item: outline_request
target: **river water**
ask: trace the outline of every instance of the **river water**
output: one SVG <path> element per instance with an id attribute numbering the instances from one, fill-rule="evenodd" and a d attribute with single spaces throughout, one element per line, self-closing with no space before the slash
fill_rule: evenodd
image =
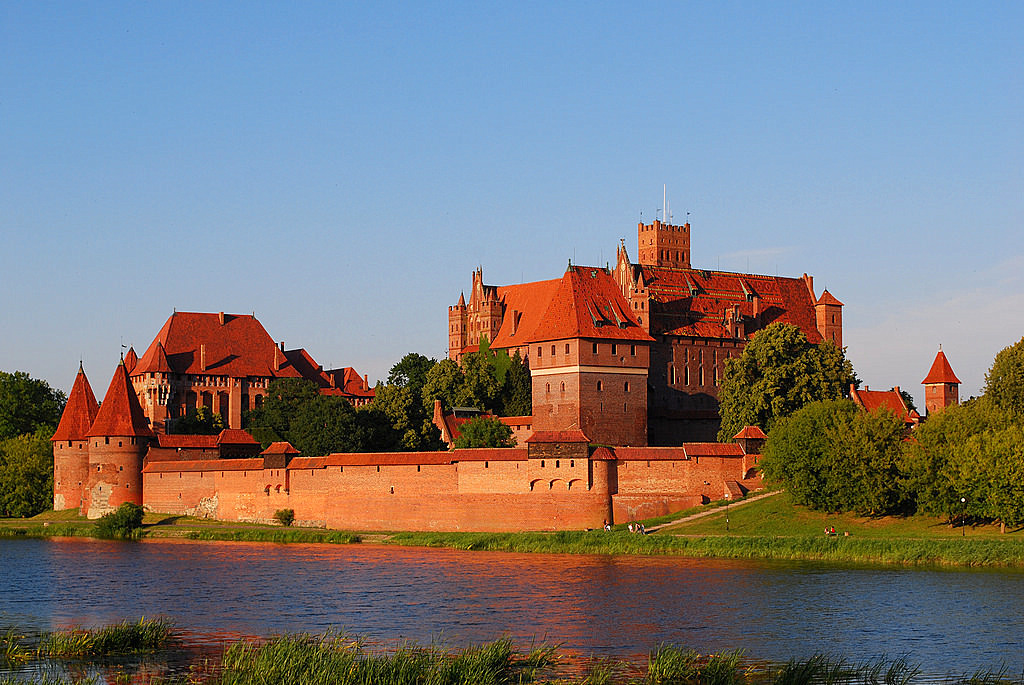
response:
<path id="1" fill-rule="evenodd" d="M 0 631 L 9 626 L 40 630 L 103 625 L 144 616 L 167 616 L 196 644 L 216 645 L 240 637 L 343 628 L 386 646 L 405 639 L 426 643 L 437 637 L 454 648 L 507 635 L 527 648 L 533 640 L 560 644 L 562 653 L 639 659 L 663 641 L 705 652 L 742 648 L 750 658 L 780 661 L 824 652 L 856 662 L 903 655 L 934 675 L 958 675 L 1005 665 L 1010 676 L 1024 674 L 1024 571 L 913 569 L 656 557 L 492 553 L 366 545 L 321 545 L 171 541 L 113 542 L 79 539 L 39 540 L 0 540 Z"/>

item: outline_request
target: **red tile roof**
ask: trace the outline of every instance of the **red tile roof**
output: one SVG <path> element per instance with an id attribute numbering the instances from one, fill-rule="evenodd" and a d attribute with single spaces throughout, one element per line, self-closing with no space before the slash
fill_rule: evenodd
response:
<path id="1" fill-rule="evenodd" d="M 884 408 L 896 414 L 898 418 L 908 423 L 912 422 L 902 396 L 896 388 L 886 391 L 874 391 L 863 389 L 851 388 L 851 399 L 859 406 L 865 410 L 871 412 Z"/>
<path id="2" fill-rule="evenodd" d="M 130 376 L 138 361 L 138 357 L 133 346 L 130 346 L 124 357 L 124 361 L 129 374 Z"/>
<path id="3" fill-rule="evenodd" d="M 817 304 L 829 305 L 838 306 L 843 306 L 843 303 L 836 298 L 826 289 L 821 293 L 823 294 L 817 299 Z"/>
<path id="4" fill-rule="evenodd" d="M 527 459 L 527 450 L 523 448 L 480 448 L 454 451 L 436 452 L 347 453 L 337 453 L 322 457 L 296 457 L 289 464 L 288 469 L 304 469 L 344 466 L 447 465 L 459 462 L 482 461 L 511 461 Z"/>
<path id="5" fill-rule="evenodd" d="M 777 321 L 791 324 L 800 328 L 811 343 L 816 343 L 822 340 L 817 324 L 813 295 L 805 279 L 692 269 L 673 268 L 643 265 L 639 267 L 641 282 L 659 307 L 657 312 L 651 314 L 652 324 L 661 327 L 651 333 L 714 338 L 735 338 L 734 332 L 727 321 L 728 312 L 735 310 L 747 320 L 755 318 L 755 303 L 759 311 L 757 330 Z"/>
<path id="6" fill-rule="evenodd" d="M 262 470 L 264 466 L 263 458 L 224 459 L 183 461 L 149 461 L 142 470 L 145 473 L 187 472 L 234 471 Z"/>
<path id="7" fill-rule="evenodd" d="M 79 369 L 57 428 L 51 439 L 52 441 L 85 440 L 98 412 L 99 406 L 81 364 Z"/>
<path id="8" fill-rule="evenodd" d="M 575 266 L 570 266 L 561 279 L 557 290 L 548 305 L 541 321 L 531 335 L 532 341 L 542 341 L 575 338 L 623 340 L 646 342 L 654 341 L 637 322 L 619 288 L 610 274 L 602 268 Z"/>
<path id="9" fill-rule="evenodd" d="M 961 382 L 956 376 L 941 348 L 938 352 L 928 373 L 922 384 L 947 383 L 951 383 L 960 384 Z"/>
<path id="10" fill-rule="evenodd" d="M 767 437 L 763 431 L 758 426 L 746 426 L 738 433 L 732 439 L 766 439 Z"/>
<path id="11" fill-rule="evenodd" d="M 223 429 L 217 437 L 216 441 L 218 445 L 256 445 L 260 444 L 248 431 L 241 429 L 232 429 Z"/>
<path id="12" fill-rule="evenodd" d="M 206 449 L 213 450 L 217 449 L 218 443 L 218 435 L 170 434 L 157 434 L 157 444 L 159 448 L 180 449 Z"/>
<path id="13" fill-rule="evenodd" d="M 175 373 L 199 375 L 204 374 L 238 377 L 300 377 L 299 373 L 254 316 L 211 313 L 176 312 L 170 316 L 138 363 L 132 374 L 170 371 Z M 203 350 L 205 346 L 205 369 L 203 365 Z"/>
<path id="14" fill-rule="evenodd" d="M 684 443 L 683 448 L 688 457 L 706 457 L 710 456 L 725 457 L 745 456 L 742 448 L 737 443 Z"/>
<path id="15" fill-rule="evenodd" d="M 279 454 L 300 454 L 300 452 L 287 441 L 279 441 L 273 442 L 260 454 L 266 455 Z"/>
<path id="16" fill-rule="evenodd" d="M 536 431 L 525 441 L 528 443 L 578 443 L 582 442 L 589 443 L 589 438 L 579 429 L 556 431 L 554 430 Z"/>
<path id="17" fill-rule="evenodd" d="M 500 328 L 490 346 L 495 349 L 515 347 L 524 345 L 534 341 L 533 332 L 542 322 L 544 314 L 562 279 L 549 280 L 497 287 L 497 297 L 504 305 L 504 315 Z M 465 352 L 473 352 L 479 349 L 477 341 L 473 340 L 472 345 L 466 348 Z"/>
<path id="18" fill-rule="evenodd" d="M 129 381 L 126 367 L 122 361 L 117 367 L 90 431 L 88 437 L 100 436 L 137 437 L 156 437 L 150 427 L 137 397 Z"/>

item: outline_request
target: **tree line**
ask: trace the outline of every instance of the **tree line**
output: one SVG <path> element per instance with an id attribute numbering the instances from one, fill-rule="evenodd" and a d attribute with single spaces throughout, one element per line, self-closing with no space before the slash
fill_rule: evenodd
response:
<path id="1" fill-rule="evenodd" d="M 53 489 L 53 455 L 51 440 L 66 403 L 66 396 L 62 391 L 54 389 L 42 380 L 31 378 L 27 373 L 19 371 L 11 373 L 0 371 L 0 517 L 21 517 L 32 516 L 52 507 Z"/>

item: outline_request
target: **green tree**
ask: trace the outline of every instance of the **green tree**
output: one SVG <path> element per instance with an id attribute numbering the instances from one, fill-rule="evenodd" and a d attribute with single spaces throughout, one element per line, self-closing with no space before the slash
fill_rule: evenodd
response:
<path id="1" fill-rule="evenodd" d="M 1024 416 L 1024 337 L 1015 344 L 1004 349 L 997 354 L 989 371 L 986 375 L 986 382 L 984 390 L 984 396 L 1001 410 L 1019 417 Z"/>
<path id="2" fill-rule="evenodd" d="M 260 440 L 264 447 L 277 440 L 288 440 L 287 436 L 293 419 L 303 405 L 319 397 L 319 392 L 315 384 L 310 381 L 299 378 L 274 379 L 268 386 L 268 391 L 262 406 L 249 412 L 247 416 L 247 426 L 255 437 Z"/>
<path id="3" fill-rule="evenodd" d="M 26 517 L 33 516 L 51 508 L 53 499 L 53 454 L 50 439 L 53 433 L 52 429 L 44 426 L 35 432 L 0 441 L 0 517 Z"/>
<path id="4" fill-rule="evenodd" d="M 96 524 L 97 534 L 103 538 L 137 539 L 140 535 L 144 513 L 143 508 L 136 504 L 127 502 L 120 505 L 118 509 L 100 517 Z"/>
<path id="5" fill-rule="evenodd" d="M 830 342 L 810 343 L 800 329 L 788 324 L 774 323 L 757 333 L 738 357 L 727 360 L 719 394 L 721 423 L 718 439 L 725 442 L 747 425 L 756 425 L 769 432 L 776 421 L 811 402 L 841 398 L 856 379 L 852 366 L 841 349 Z"/>
<path id="6" fill-rule="evenodd" d="M 908 504 L 903 482 L 901 449 L 904 430 L 903 422 L 890 411 L 863 412 L 848 400 L 831 400 L 811 403 L 778 421 L 768 437 L 760 464 L 765 479 L 785 485 L 797 503 L 828 511 L 853 511 L 857 513 L 878 515 L 902 511 Z"/>
<path id="7" fill-rule="evenodd" d="M 482 416 L 467 421 L 460 426 L 459 430 L 460 434 L 454 443 L 454 448 L 513 447 L 517 443 L 509 427 L 496 418 Z"/>
<path id="8" fill-rule="evenodd" d="M 422 405 L 432 413 L 435 400 L 441 400 L 442 406 L 446 409 L 459 406 L 472 406 L 474 399 L 467 385 L 464 373 L 457 362 L 446 359 L 441 361 L 430 370 L 422 390 Z"/>
<path id="9" fill-rule="evenodd" d="M 0 371 L 0 441 L 21 435 L 34 433 L 42 427 L 48 427 L 52 433 L 58 424 L 66 402 L 66 395 L 62 391 L 51 388 L 45 381 L 32 378 L 25 372 L 18 371 L 10 373 Z"/>
<path id="10" fill-rule="evenodd" d="M 217 435 L 225 428 L 223 417 L 206 406 L 201 406 L 197 408 L 190 408 L 184 417 L 180 417 L 171 423 L 172 433 L 177 434 L 204 435 Z"/>
<path id="11" fill-rule="evenodd" d="M 522 358 L 517 350 L 511 359 L 511 364 L 506 374 L 501 394 L 501 404 L 500 411 L 502 416 L 524 416 L 532 414 L 532 383 L 531 376 L 528 366 Z"/>
<path id="12" fill-rule="evenodd" d="M 409 388 L 413 394 L 418 396 L 421 392 L 429 371 L 437 364 L 436 360 L 417 353 L 408 353 L 389 370 L 388 384 L 404 388 Z"/>

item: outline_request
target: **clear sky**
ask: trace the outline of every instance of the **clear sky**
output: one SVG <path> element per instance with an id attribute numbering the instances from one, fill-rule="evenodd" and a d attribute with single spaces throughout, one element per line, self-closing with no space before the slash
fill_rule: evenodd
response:
<path id="1" fill-rule="evenodd" d="M 978 394 L 994 354 L 1024 336 L 1024 2 L 784 2 L 530 2 L 404 3 L 44 2 L 0 2 L 0 370 L 22 370 L 69 390 L 81 358 L 98 394 L 106 388 L 124 342 L 142 353 L 174 310 L 255 313 L 273 338 L 309 351 L 324 366 L 354 366 L 374 383 L 407 351 L 440 358 L 446 353 L 447 312 L 480 265 L 489 284 L 557 278 L 568 263 L 609 263 L 621 236 L 636 259 L 636 221 L 654 219 L 665 184 L 675 221 L 691 220 L 693 266 L 794 276 L 807 272 L 845 303 L 845 343 L 860 378 L 875 390 L 901 385 L 923 403 L 921 381 L 941 343 L 962 383 L 961 396 Z"/>

